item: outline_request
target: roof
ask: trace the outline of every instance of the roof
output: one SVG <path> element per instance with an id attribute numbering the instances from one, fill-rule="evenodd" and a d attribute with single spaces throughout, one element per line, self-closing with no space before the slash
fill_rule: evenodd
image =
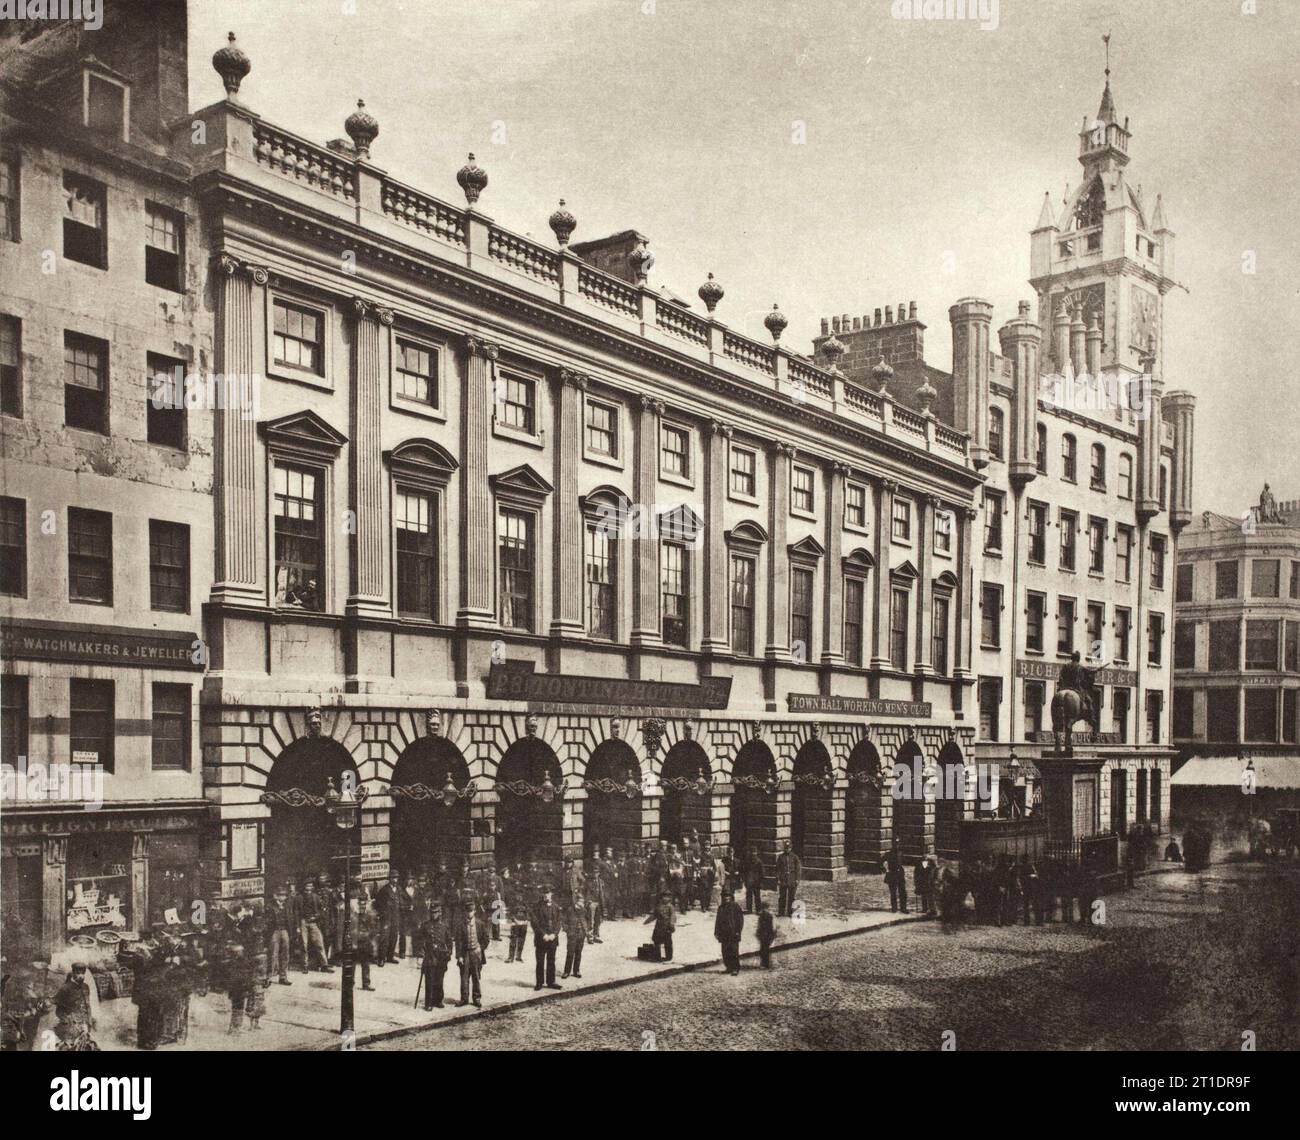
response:
<path id="1" fill-rule="evenodd" d="M 1227 755 L 1192 757 L 1172 775 L 1171 785 L 1183 787 L 1232 787 L 1240 790 L 1246 764 L 1239 755 L 1234 753 Z M 1259 789 L 1300 789 L 1300 753 L 1256 756 L 1249 759 L 1255 770 L 1255 786 Z"/>

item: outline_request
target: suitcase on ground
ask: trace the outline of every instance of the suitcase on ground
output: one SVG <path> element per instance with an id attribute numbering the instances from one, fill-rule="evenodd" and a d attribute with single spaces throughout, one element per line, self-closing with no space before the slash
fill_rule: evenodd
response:
<path id="1" fill-rule="evenodd" d="M 660 953 L 658 945 L 653 943 L 641 944 L 637 952 L 637 957 L 639 961 L 655 962 L 660 960 Z"/>

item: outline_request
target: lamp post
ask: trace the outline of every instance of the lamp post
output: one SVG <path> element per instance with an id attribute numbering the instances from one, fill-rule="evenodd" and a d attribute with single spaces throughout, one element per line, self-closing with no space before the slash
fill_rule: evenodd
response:
<path id="1" fill-rule="evenodd" d="M 348 786 L 340 793 L 331 779 L 328 783 L 326 794 L 326 809 L 342 833 L 344 842 L 344 896 L 342 946 L 342 984 L 339 1034 L 345 1034 L 354 1030 L 354 1006 L 355 954 L 351 936 L 351 831 L 358 825 L 360 802 Z"/>

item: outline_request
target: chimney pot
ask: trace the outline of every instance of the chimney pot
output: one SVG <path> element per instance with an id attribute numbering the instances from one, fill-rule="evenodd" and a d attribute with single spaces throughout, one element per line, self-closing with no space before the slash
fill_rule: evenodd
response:
<path id="1" fill-rule="evenodd" d="M 838 334 L 841 328 L 840 323 L 840 318 L 837 316 L 832 318 L 831 325 L 833 334 Z"/>
<path id="2" fill-rule="evenodd" d="M 906 319 L 906 302 L 899 302 L 897 311 L 898 315 L 898 320 L 900 323 Z"/>
<path id="3" fill-rule="evenodd" d="M 879 308 L 874 308 L 874 327 L 880 327 L 882 319 L 882 310 Z"/>
<path id="4" fill-rule="evenodd" d="M 820 323 L 821 335 L 824 336 L 828 335 L 829 331 L 829 323 L 827 317 L 822 317 Z"/>
<path id="5" fill-rule="evenodd" d="M 893 310 L 891 306 L 885 306 L 885 324 L 889 325 L 893 323 Z"/>
<path id="6" fill-rule="evenodd" d="M 1028 318 L 1030 310 L 1030 303 L 1023 300 L 1019 302 L 1018 309 L 1019 316 L 1023 318 Z"/>
<path id="7" fill-rule="evenodd" d="M 909 302 L 908 315 L 908 320 L 916 320 L 916 302 L 914 301 Z"/>
<path id="8" fill-rule="evenodd" d="M 859 331 L 861 327 L 861 323 L 860 318 L 855 316 L 852 321 L 852 327 L 853 331 Z"/>

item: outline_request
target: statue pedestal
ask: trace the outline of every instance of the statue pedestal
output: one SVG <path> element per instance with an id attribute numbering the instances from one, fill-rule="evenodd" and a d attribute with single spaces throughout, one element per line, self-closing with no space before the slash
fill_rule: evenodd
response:
<path id="1" fill-rule="evenodd" d="M 1098 834 L 1100 815 L 1100 775 L 1104 760 L 1097 756 L 1075 756 L 1071 757 L 1044 755 L 1036 761 L 1043 782 L 1043 811 L 1047 817 L 1048 842 L 1071 843 Z"/>

